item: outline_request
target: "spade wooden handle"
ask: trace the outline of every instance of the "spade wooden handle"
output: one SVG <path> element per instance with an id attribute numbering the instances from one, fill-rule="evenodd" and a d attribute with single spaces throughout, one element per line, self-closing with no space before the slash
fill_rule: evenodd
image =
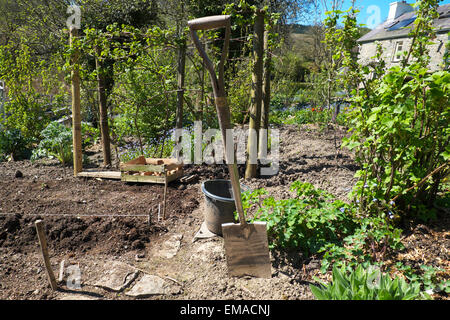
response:
<path id="1" fill-rule="evenodd" d="M 226 141 L 226 133 L 227 129 L 231 129 L 230 117 L 230 111 L 227 102 L 224 81 L 224 64 L 228 54 L 229 45 L 231 30 L 231 15 L 221 15 L 219 16 L 212 16 L 195 19 L 188 22 L 192 39 L 200 55 L 203 59 L 206 67 L 210 74 L 215 98 L 215 102 L 224 145 L 224 149 L 227 150 L 227 143 L 233 146 L 233 141 Z M 198 30 L 208 30 L 219 28 L 226 28 L 223 51 L 219 65 L 219 77 L 217 77 L 214 66 L 201 44 L 196 32 Z M 230 149 L 234 152 L 230 156 L 226 150 L 227 162 L 229 170 L 231 183 L 237 211 L 239 214 L 240 225 L 247 226 L 243 209 L 238 170 L 235 158 L 234 150 L 234 146 Z"/>
<path id="2" fill-rule="evenodd" d="M 188 21 L 188 26 L 193 30 L 208 30 L 226 27 L 229 25 L 231 17 L 230 15 L 218 15 L 216 16 L 212 16 L 204 17 Z"/>

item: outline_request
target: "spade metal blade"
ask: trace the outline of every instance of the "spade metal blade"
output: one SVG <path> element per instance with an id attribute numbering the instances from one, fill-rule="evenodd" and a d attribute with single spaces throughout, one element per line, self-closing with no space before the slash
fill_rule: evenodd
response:
<path id="1" fill-rule="evenodd" d="M 271 266 L 266 225 L 266 222 L 255 222 L 251 224 L 238 224 L 230 223 L 222 224 L 222 228 L 229 275 L 238 277 L 247 276 L 251 276 L 261 278 L 271 278 Z"/>

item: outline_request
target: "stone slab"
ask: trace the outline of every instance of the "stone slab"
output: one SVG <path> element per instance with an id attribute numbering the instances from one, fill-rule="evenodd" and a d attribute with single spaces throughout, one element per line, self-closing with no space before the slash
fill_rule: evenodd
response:
<path id="1" fill-rule="evenodd" d="M 162 244 L 160 248 L 156 248 L 157 252 L 156 253 L 157 256 L 169 259 L 173 258 L 178 252 L 181 246 L 181 241 L 184 235 L 180 234 L 176 234 L 174 235 L 173 235 L 167 240 Z"/>
<path id="2" fill-rule="evenodd" d="M 107 262 L 106 265 L 107 267 L 104 275 L 102 275 L 100 279 L 94 283 L 94 286 L 100 287 L 108 290 L 118 292 L 122 291 L 130 285 L 139 275 L 139 271 L 131 266 L 121 262 L 115 261 L 111 262 Z"/>
<path id="3" fill-rule="evenodd" d="M 150 296 L 155 295 L 163 295 L 167 293 L 166 289 L 167 285 L 164 279 L 157 276 L 151 275 L 144 275 L 140 280 L 135 283 L 129 291 L 125 292 L 126 295 L 132 297 L 141 298 Z"/>

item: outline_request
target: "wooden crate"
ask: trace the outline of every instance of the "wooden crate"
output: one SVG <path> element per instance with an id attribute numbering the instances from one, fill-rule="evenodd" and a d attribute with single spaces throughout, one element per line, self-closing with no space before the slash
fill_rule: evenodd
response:
<path id="1" fill-rule="evenodd" d="M 145 158 L 143 155 L 137 158 L 125 163 L 120 163 L 121 180 L 128 182 L 135 182 L 150 183 L 165 184 L 175 180 L 183 176 L 183 163 L 177 163 L 175 159 L 161 159 Z"/>

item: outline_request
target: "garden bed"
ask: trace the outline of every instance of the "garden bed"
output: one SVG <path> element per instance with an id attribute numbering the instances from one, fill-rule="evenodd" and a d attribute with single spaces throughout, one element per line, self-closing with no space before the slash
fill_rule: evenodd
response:
<path id="1" fill-rule="evenodd" d="M 203 196 L 200 190 L 200 182 L 214 178 L 228 178 L 226 165 L 201 166 L 185 165 L 185 176 L 195 175 L 198 179 L 186 184 L 176 181 L 169 184 L 167 199 L 167 220 L 157 221 L 157 208 L 163 197 L 163 186 L 97 179 L 73 178 L 71 168 L 64 168 L 55 162 L 21 162 L 0 163 L 0 299 L 63 299 L 69 297 L 104 299 L 136 299 L 126 295 L 108 291 L 93 285 L 96 276 L 107 271 L 113 261 L 121 261 L 146 273 L 177 281 L 180 287 L 165 294 L 150 297 L 156 299 L 314 299 L 309 287 L 315 276 L 320 275 L 320 257 L 305 258 L 301 251 L 272 252 L 272 279 L 228 278 L 222 238 L 192 241 L 203 221 Z M 249 180 L 244 183 L 253 189 L 263 187 L 278 199 L 286 199 L 292 196 L 289 187 L 291 182 L 299 180 L 311 183 L 345 201 L 348 193 L 356 180 L 352 177 L 356 169 L 349 153 L 341 151 L 336 162 L 333 135 L 312 126 L 303 126 L 301 130 L 294 126 L 285 126 L 281 128 L 280 173 L 276 176 Z M 406 248 L 390 258 L 395 262 L 402 261 L 414 267 L 426 264 L 441 268 L 449 275 L 450 220 L 444 216 L 437 221 L 426 225 L 411 223 L 405 227 L 403 242 Z M 41 217 L 45 221 L 51 262 L 56 273 L 62 260 L 69 264 L 79 265 L 82 272 L 82 292 L 51 292 L 41 260 L 33 222 Z M 172 248 L 176 248 L 174 256 L 160 255 L 168 248 Z M 337 136 L 342 137 L 346 131 L 342 129 Z M 434 297 L 447 299 L 444 293 Z M 149 225 L 149 213 L 153 219 Z"/>

